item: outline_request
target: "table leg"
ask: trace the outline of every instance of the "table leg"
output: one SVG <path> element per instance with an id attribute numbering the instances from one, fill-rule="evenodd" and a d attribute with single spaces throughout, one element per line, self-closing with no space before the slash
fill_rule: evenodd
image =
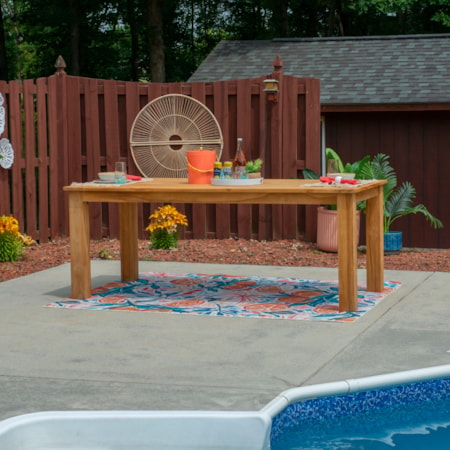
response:
<path id="1" fill-rule="evenodd" d="M 337 207 L 338 211 L 338 262 L 339 284 L 339 311 L 357 311 L 357 253 L 356 230 L 356 202 L 354 196 L 348 195 L 339 195 Z"/>
<path id="2" fill-rule="evenodd" d="M 70 239 L 71 265 L 71 297 L 77 299 L 82 299 L 90 297 L 91 293 L 91 277 L 90 254 L 89 250 L 90 244 L 89 213 L 89 207 L 88 203 L 82 201 L 81 194 L 77 192 L 71 192 L 69 195 L 69 217 Z"/>
<path id="3" fill-rule="evenodd" d="M 121 277 L 122 281 L 134 281 L 138 279 L 138 212 L 137 203 L 119 203 L 120 225 L 120 246 L 121 268 Z"/>
<path id="4" fill-rule="evenodd" d="M 367 290 L 371 292 L 382 292 L 384 288 L 384 240 L 383 211 L 384 207 L 383 188 L 381 185 L 378 189 L 378 195 L 368 200 L 367 199 L 366 218 L 366 241 L 367 249 L 366 253 L 367 269 Z"/>

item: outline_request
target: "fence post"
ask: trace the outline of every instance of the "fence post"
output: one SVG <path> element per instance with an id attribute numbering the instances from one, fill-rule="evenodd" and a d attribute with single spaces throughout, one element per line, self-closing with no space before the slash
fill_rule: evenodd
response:
<path id="1" fill-rule="evenodd" d="M 67 217 L 68 213 L 67 200 L 66 196 L 62 193 L 62 189 L 69 181 L 68 154 L 67 107 L 67 79 L 65 70 L 66 64 L 62 56 L 58 56 L 55 65 L 56 73 L 48 78 L 48 89 L 49 119 L 48 123 L 49 133 L 50 177 L 50 199 L 49 203 L 50 211 L 50 220 L 52 235 L 68 235 L 68 222 Z"/>
<path id="2" fill-rule="evenodd" d="M 271 178 L 280 179 L 283 177 L 283 167 L 282 134 L 283 126 L 282 122 L 283 104 L 283 74 L 282 70 L 283 64 L 280 57 L 276 56 L 273 61 L 273 70 L 271 74 L 271 78 L 278 81 L 278 92 L 276 101 L 266 98 L 267 114 L 267 124 L 269 148 L 265 154 L 271 156 L 270 167 Z M 283 230 L 283 205 L 272 205 L 272 239 L 276 240 L 282 238 Z"/>

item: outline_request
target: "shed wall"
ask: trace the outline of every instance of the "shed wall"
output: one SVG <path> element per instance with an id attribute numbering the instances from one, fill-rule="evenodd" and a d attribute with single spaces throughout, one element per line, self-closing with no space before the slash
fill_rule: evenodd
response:
<path id="1" fill-rule="evenodd" d="M 334 148 L 342 157 L 344 162 L 353 162 L 367 155 L 382 153 L 390 155 L 390 161 L 397 174 L 399 184 L 408 180 L 416 189 L 416 203 L 423 203 L 433 215 L 439 218 L 445 224 L 443 229 L 434 230 L 421 214 L 402 217 L 393 225 L 393 229 L 404 232 L 403 243 L 404 247 L 450 248 L 450 234 L 448 230 L 450 223 L 450 213 L 448 196 L 450 192 L 450 178 L 447 171 L 450 166 L 450 111 L 385 111 L 383 112 L 337 112 L 324 114 L 326 126 L 326 146 Z"/>

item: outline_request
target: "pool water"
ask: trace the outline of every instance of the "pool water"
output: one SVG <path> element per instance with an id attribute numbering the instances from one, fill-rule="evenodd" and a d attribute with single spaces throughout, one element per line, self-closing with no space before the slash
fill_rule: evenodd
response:
<path id="1" fill-rule="evenodd" d="M 271 450 L 318 449 L 350 449 L 385 450 L 394 448 L 401 450 L 437 450 L 450 448 L 450 379 L 440 379 L 348 394 L 302 401 L 291 405 L 274 418 L 271 437 Z"/>

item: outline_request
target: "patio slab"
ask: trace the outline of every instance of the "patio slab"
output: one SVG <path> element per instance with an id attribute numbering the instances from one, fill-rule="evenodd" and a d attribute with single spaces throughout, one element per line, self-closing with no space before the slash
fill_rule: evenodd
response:
<path id="1" fill-rule="evenodd" d="M 450 363 L 448 332 L 448 291 L 450 273 L 385 271 L 385 279 L 403 282 L 402 287 L 391 294 L 372 310 L 355 322 L 340 323 L 199 316 L 148 313 L 74 310 L 43 308 L 45 304 L 70 295 L 70 265 L 64 265 L 0 284 L 0 419 L 35 411 L 58 410 L 144 409 L 149 410 L 259 410 L 283 390 L 293 387 Z M 167 263 L 140 262 L 140 271 L 223 273 L 231 275 L 291 276 L 329 280 L 337 279 L 337 269 L 321 268 Z M 92 261 L 93 284 L 97 286 L 119 278 L 120 270 L 118 261 Z M 359 278 L 364 279 L 365 271 L 360 271 Z"/>

